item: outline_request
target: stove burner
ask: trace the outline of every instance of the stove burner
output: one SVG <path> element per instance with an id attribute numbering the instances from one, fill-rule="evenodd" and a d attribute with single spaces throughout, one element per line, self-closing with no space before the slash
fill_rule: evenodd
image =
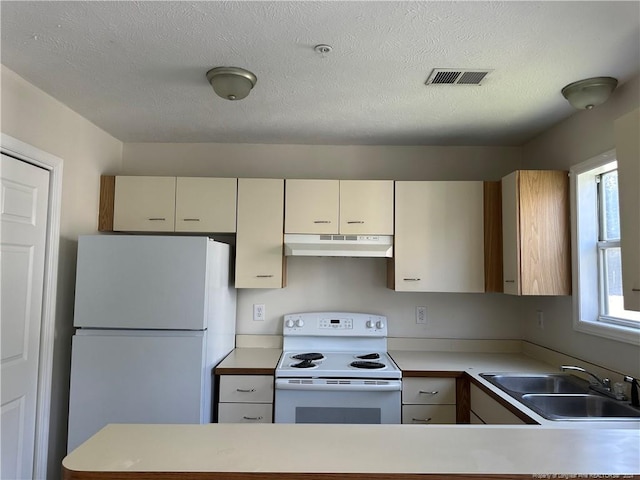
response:
<path id="1" fill-rule="evenodd" d="M 373 360 L 381 358 L 379 357 L 381 356 L 377 353 L 371 353 L 369 354 L 359 355 L 355 358 L 366 360 Z"/>
<path id="2" fill-rule="evenodd" d="M 350 366 L 357 368 L 372 369 L 378 369 L 383 368 L 386 366 L 382 363 L 371 361 L 355 361 L 351 363 L 350 362 Z"/>
<path id="3" fill-rule="evenodd" d="M 298 363 L 292 364 L 291 367 L 296 368 L 313 368 L 318 366 L 310 360 L 306 359 Z"/>
<path id="4" fill-rule="evenodd" d="M 300 353 L 302 354 L 297 354 L 292 356 L 291 358 L 299 360 L 310 360 L 308 361 L 320 360 L 324 358 L 324 355 L 320 353 Z"/>

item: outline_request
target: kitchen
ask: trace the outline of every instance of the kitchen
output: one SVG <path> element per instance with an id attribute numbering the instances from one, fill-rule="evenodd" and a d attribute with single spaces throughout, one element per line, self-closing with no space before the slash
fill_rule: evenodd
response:
<path id="1" fill-rule="evenodd" d="M 96 232 L 99 178 L 101 174 L 244 177 L 427 180 L 496 180 L 518 168 L 566 169 L 613 147 L 613 120 L 638 106 L 638 72 L 618 87 L 608 102 L 590 112 L 564 112 L 572 116 L 530 140 L 516 145 L 469 146 L 452 140 L 449 145 L 331 145 L 222 143 L 122 142 L 81 117 L 4 65 L 2 69 L 2 132 L 63 158 L 64 167 L 58 283 L 50 425 L 50 479 L 58 475 L 59 463 L 65 452 L 66 422 L 77 235 Z M 423 338 L 426 347 L 446 341 L 464 343 L 478 339 L 501 340 L 525 340 L 618 371 L 638 376 L 638 348 L 634 345 L 573 331 L 571 297 L 515 297 L 499 294 L 400 293 L 386 289 L 386 262 L 381 259 L 292 258 L 287 263 L 287 287 L 273 290 L 243 290 L 239 291 L 237 332 L 243 346 L 259 340 L 278 341 L 283 316 L 292 312 L 324 310 L 361 311 L 365 303 L 370 311 L 389 317 L 389 338 Z M 428 326 L 415 323 L 415 306 L 427 306 Z M 265 321 L 253 322 L 253 304 L 263 304 L 266 308 Z M 544 312 L 544 329 L 537 328 L 537 313 Z M 207 100 L 217 100 L 205 80 Z M 244 101 L 249 101 L 258 93 L 257 89 Z"/>

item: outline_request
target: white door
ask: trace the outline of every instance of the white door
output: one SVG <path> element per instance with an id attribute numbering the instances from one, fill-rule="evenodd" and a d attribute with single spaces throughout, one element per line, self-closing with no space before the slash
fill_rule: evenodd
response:
<path id="1" fill-rule="evenodd" d="M 1 458 L 1 478 L 13 479 L 32 478 L 35 440 L 39 349 L 43 291 L 48 202 L 49 171 L 40 168 L 2 154 L 0 174 L 1 188 L 0 196 L 1 238 L 0 242 L 1 278 L 1 332 L 1 438 L 0 442 Z"/>

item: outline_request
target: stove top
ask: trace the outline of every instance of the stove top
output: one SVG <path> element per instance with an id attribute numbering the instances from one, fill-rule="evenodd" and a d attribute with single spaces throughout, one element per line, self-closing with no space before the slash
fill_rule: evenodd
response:
<path id="1" fill-rule="evenodd" d="M 401 378 L 401 372 L 386 352 L 325 352 L 322 359 L 316 360 L 301 360 L 297 358 L 306 352 L 284 352 L 276 370 L 276 377 L 293 377 L 372 378 L 392 378 L 397 379 Z M 361 360 L 362 355 L 376 355 L 375 360 Z"/>

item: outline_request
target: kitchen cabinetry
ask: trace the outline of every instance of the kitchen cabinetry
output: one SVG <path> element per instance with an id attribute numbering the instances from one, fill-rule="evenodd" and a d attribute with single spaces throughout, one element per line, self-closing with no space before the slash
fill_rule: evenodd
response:
<path id="1" fill-rule="evenodd" d="M 169 232 L 174 231 L 176 177 L 124 176 L 116 176 L 115 181 L 113 216 L 113 231 L 138 231 Z"/>
<path id="2" fill-rule="evenodd" d="M 385 180 L 320 180 L 292 179 L 286 181 L 285 233 L 300 234 L 342 234 L 365 235 L 393 235 L 393 200 L 394 182 Z"/>
<path id="3" fill-rule="evenodd" d="M 220 378 L 218 412 L 218 423 L 272 423 L 273 401 L 273 390 L 274 377 L 265 375 L 222 375 Z"/>
<path id="4" fill-rule="evenodd" d="M 232 178 L 179 177 L 176 180 L 175 212 L 175 232 L 209 232 L 232 233 L 236 231 L 236 212 L 237 178 Z"/>
<path id="5" fill-rule="evenodd" d="M 402 394 L 402 424 L 456 424 L 456 378 L 430 378 L 410 377 L 403 379 Z"/>
<path id="6" fill-rule="evenodd" d="M 236 200 L 237 178 L 118 176 L 102 176 L 101 181 L 101 192 L 99 222 L 99 231 L 199 232 L 232 233 L 236 231 Z"/>
<path id="7" fill-rule="evenodd" d="M 640 188 L 640 145 L 638 139 L 638 135 L 640 131 L 640 109 L 637 109 L 615 121 L 616 154 L 618 165 L 619 199 L 621 239 L 622 270 L 623 284 L 624 308 L 628 310 L 640 311 Z"/>
<path id="8" fill-rule="evenodd" d="M 514 425 L 527 424 L 525 422 L 487 394 L 474 384 L 471 384 L 470 388 L 471 408 L 471 423 L 475 424 L 479 422 L 486 424 Z"/>
<path id="9" fill-rule="evenodd" d="M 395 188 L 395 257 L 389 286 L 398 291 L 461 292 L 484 292 L 484 235 L 483 182 L 469 181 L 398 181 Z"/>
<path id="10" fill-rule="evenodd" d="M 569 196 L 569 184 L 567 171 L 546 171 L 520 170 L 502 178 L 503 275 L 504 293 L 516 295 L 571 295 Z"/>
<path id="11" fill-rule="evenodd" d="M 284 195 L 284 179 L 238 179 L 238 200 L 236 246 L 236 267 L 235 284 L 236 288 L 282 288 L 284 281 L 283 230 Z"/>

